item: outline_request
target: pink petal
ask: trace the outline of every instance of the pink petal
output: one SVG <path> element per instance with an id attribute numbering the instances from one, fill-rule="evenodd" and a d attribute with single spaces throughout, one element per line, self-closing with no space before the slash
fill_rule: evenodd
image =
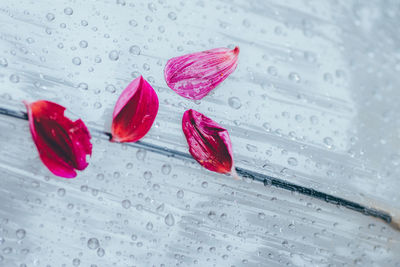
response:
<path id="1" fill-rule="evenodd" d="M 164 71 L 164 75 L 167 85 L 178 94 L 186 98 L 196 100 L 201 99 L 222 82 L 236 69 L 239 51 L 239 47 L 236 47 L 231 50 L 227 48 L 218 48 L 177 57 L 170 59 L 167 63 Z"/>
<path id="2" fill-rule="evenodd" d="M 111 141 L 122 142 L 135 142 L 139 140 L 144 136 L 145 136 L 150 129 L 156 117 L 158 111 L 159 105 L 157 94 L 148 82 L 141 76 L 132 81 L 122 93 L 116 103 L 113 114 L 113 120 L 111 129 L 112 137 Z"/>
<path id="3" fill-rule="evenodd" d="M 204 167 L 209 170 L 220 173 L 227 173 L 236 174 L 233 162 L 232 144 L 227 130 L 223 128 L 217 123 L 204 115 L 194 110 L 190 109 L 185 112 L 182 119 L 182 128 L 189 146 L 189 151 L 193 158 L 197 161 Z"/>
<path id="4" fill-rule="evenodd" d="M 39 153 L 41 160 L 52 173 L 58 176 L 68 178 L 72 178 L 77 175 L 75 169 L 79 170 L 83 170 L 89 165 L 86 161 L 86 156 L 91 155 L 92 145 L 90 142 L 90 135 L 84 123 L 80 119 L 74 122 L 64 116 L 64 112 L 65 108 L 53 102 L 41 100 L 31 103 L 24 102 L 27 109 L 31 134 Z"/>

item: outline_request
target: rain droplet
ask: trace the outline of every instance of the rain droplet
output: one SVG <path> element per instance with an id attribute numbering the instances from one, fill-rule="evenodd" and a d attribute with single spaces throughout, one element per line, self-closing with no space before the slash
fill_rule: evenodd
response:
<path id="1" fill-rule="evenodd" d="M 65 196 L 66 192 L 67 191 L 63 188 L 59 188 L 57 191 L 58 196 L 62 197 Z"/>
<path id="2" fill-rule="evenodd" d="M 107 92 L 114 93 L 116 92 L 116 89 L 114 85 L 110 84 L 108 85 L 107 85 L 105 89 Z"/>
<path id="3" fill-rule="evenodd" d="M 97 254 L 99 257 L 103 257 L 105 254 L 105 250 L 102 248 L 98 248 L 97 253 Z"/>
<path id="4" fill-rule="evenodd" d="M 137 159 L 142 161 L 144 160 L 146 155 L 146 151 L 141 149 L 139 149 L 136 154 Z"/>
<path id="5" fill-rule="evenodd" d="M 165 176 L 166 175 L 170 174 L 171 170 L 171 165 L 169 164 L 164 164 L 162 167 L 162 172 Z"/>
<path id="6" fill-rule="evenodd" d="M 78 86 L 78 88 L 84 90 L 88 90 L 88 84 L 84 83 L 79 83 Z"/>
<path id="7" fill-rule="evenodd" d="M 325 137 L 323 140 L 324 144 L 329 148 L 332 148 L 333 144 L 333 139 L 329 137 Z"/>
<path id="8" fill-rule="evenodd" d="M 126 199 L 122 201 L 122 207 L 126 209 L 127 209 L 131 207 L 131 203 L 130 200 Z"/>
<path id="9" fill-rule="evenodd" d="M 152 222 L 148 222 L 146 225 L 146 229 L 150 231 L 153 229 L 153 225 Z"/>
<path id="10" fill-rule="evenodd" d="M 136 45 L 134 45 L 129 48 L 129 52 L 134 55 L 140 55 L 141 51 L 140 47 Z"/>
<path id="11" fill-rule="evenodd" d="M 81 63 L 81 59 L 79 57 L 75 57 L 72 59 L 72 63 L 76 65 L 80 65 Z"/>
<path id="12" fill-rule="evenodd" d="M 207 188 L 208 186 L 208 182 L 204 181 L 204 183 L 203 181 L 201 185 L 203 188 Z"/>
<path id="13" fill-rule="evenodd" d="M 165 218 L 165 220 L 164 220 L 166 225 L 171 226 L 173 226 L 175 224 L 175 220 L 173 215 L 169 213 L 168 213 Z"/>
<path id="14" fill-rule="evenodd" d="M 147 180 L 151 179 L 152 175 L 153 174 L 149 171 L 145 171 L 143 176 L 145 180 Z"/>
<path id="15" fill-rule="evenodd" d="M 19 76 L 16 74 L 12 74 L 11 76 L 10 74 L 9 80 L 14 83 L 18 83 L 20 80 Z"/>
<path id="16" fill-rule="evenodd" d="M 94 250 L 98 248 L 99 248 L 99 242 L 97 238 L 90 238 L 87 243 L 88 248 Z"/>
<path id="17" fill-rule="evenodd" d="M 184 191 L 182 190 L 178 190 L 176 195 L 178 199 L 182 199 L 184 196 Z"/>
<path id="18" fill-rule="evenodd" d="M 134 20 L 130 20 L 129 23 L 129 25 L 133 26 L 131 27 L 135 27 L 139 24 Z"/>
<path id="19" fill-rule="evenodd" d="M 210 220 L 214 220 L 216 216 L 216 213 L 214 211 L 210 211 L 207 216 L 208 216 L 208 217 Z"/>
<path id="20" fill-rule="evenodd" d="M 171 12 L 168 14 L 168 18 L 172 20 L 176 20 L 177 16 L 176 14 L 177 13 Z"/>
<path id="21" fill-rule="evenodd" d="M 241 102 L 239 98 L 237 97 L 230 97 L 228 100 L 228 102 L 229 106 L 233 108 L 234 109 L 239 109 L 241 106 Z"/>
<path id="22" fill-rule="evenodd" d="M 119 58 L 119 52 L 115 50 L 111 50 L 113 51 L 110 51 L 109 55 L 109 59 L 113 61 L 117 61 Z"/>
<path id="23" fill-rule="evenodd" d="M 25 237 L 26 233 L 27 232 L 23 229 L 19 229 L 16 231 L 16 235 L 18 239 L 23 239 Z"/>
<path id="24" fill-rule="evenodd" d="M 6 58 L 0 58 L 0 66 L 5 67 L 7 67 L 8 66 L 8 62 Z"/>
<path id="25" fill-rule="evenodd" d="M 88 46 L 88 42 L 84 40 L 81 40 L 79 44 L 80 47 L 83 48 L 87 48 Z"/>
<path id="26" fill-rule="evenodd" d="M 294 72 L 293 72 L 289 74 L 289 79 L 292 81 L 297 83 L 300 82 L 301 79 L 299 74 L 298 74 Z"/>
<path id="27" fill-rule="evenodd" d="M 49 13 L 46 15 L 46 19 L 49 21 L 53 21 L 55 19 L 55 15 L 53 13 Z"/>
<path id="28" fill-rule="evenodd" d="M 74 258 L 72 262 L 73 266 L 79 266 L 81 261 L 79 260 L 81 259 L 76 258 L 75 259 Z"/>
<path id="29" fill-rule="evenodd" d="M 73 9 L 69 7 L 68 7 L 64 9 L 64 13 L 67 15 L 72 15 L 73 13 Z"/>

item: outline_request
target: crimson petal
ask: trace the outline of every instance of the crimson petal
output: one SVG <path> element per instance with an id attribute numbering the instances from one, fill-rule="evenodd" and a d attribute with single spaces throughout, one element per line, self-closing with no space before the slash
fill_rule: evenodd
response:
<path id="1" fill-rule="evenodd" d="M 200 113 L 191 109 L 185 112 L 182 119 L 182 128 L 188 144 L 190 153 L 196 161 L 208 170 L 220 173 L 229 173 L 237 177 L 235 170 L 233 161 L 232 144 L 227 130 L 214 121 Z"/>
<path id="2" fill-rule="evenodd" d="M 117 101 L 113 114 L 113 118 L 111 130 L 112 136 L 111 141 L 120 142 L 135 142 L 145 136 L 150 129 L 156 117 L 158 111 L 159 105 L 157 94 L 148 82 L 141 76 L 131 82 L 122 93 Z"/>
<path id="3" fill-rule="evenodd" d="M 34 142 L 38 150 L 41 160 L 52 173 L 58 176 L 66 178 L 74 178 L 77 174 L 75 170 L 84 170 L 88 165 L 86 158 L 87 155 L 91 155 L 92 149 L 92 145 L 90 142 L 90 133 L 82 120 L 72 121 L 64 116 L 65 107 L 49 101 L 40 100 L 32 103 L 24 102 L 27 109 L 31 134 Z"/>
<path id="4" fill-rule="evenodd" d="M 167 85 L 178 94 L 188 99 L 197 100 L 201 99 L 222 82 L 236 69 L 237 65 L 239 51 L 239 47 L 235 47 L 234 49 L 222 48 L 218 48 L 177 57 L 168 60 L 164 71 L 164 75 Z"/>

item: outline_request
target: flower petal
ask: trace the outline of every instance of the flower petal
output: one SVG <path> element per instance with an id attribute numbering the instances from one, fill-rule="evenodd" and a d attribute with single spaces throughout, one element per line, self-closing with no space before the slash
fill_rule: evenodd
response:
<path id="1" fill-rule="evenodd" d="M 230 173 L 236 175 L 235 169 L 233 164 L 232 147 L 231 141 L 227 130 L 223 128 L 218 124 L 209 118 L 194 110 L 190 109 L 185 112 L 182 119 L 182 128 L 189 146 L 189 151 L 193 158 L 197 161 L 204 167 L 209 170 L 220 173 Z"/>
<path id="2" fill-rule="evenodd" d="M 92 145 L 90 142 L 90 134 L 84 123 L 79 119 L 74 122 L 64 116 L 64 112 L 65 108 L 55 103 L 48 101 L 41 100 L 32 103 L 24 102 L 27 109 L 31 134 L 42 161 L 53 174 L 67 178 L 72 178 L 77 175 L 75 169 L 80 170 L 84 170 L 88 165 L 86 158 L 87 155 L 91 155 L 92 149 Z"/>
<path id="3" fill-rule="evenodd" d="M 227 48 L 218 48 L 177 57 L 170 59 L 167 63 L 164 72 L 165 79 L 168 86 L 177 93 L 182 96 L 189 99 L 196 100 L 202 99 L 206 95 L 223 81 L 236 69 L 239 51 L 239 47 L 236 47 L 231 50 Z"/>
<path id="4" fill-rule="evenodd" d="M 158 111 L 159 105 L 157 94 L 148 82 L 141 76 L 132 81 L 122 93 L 117 101 L 113 114 L 113 120 L 111 129 L 112 137 L 111 141 L 122 142 L 135 142 L 145 136 L 150 129 L 156 117 Z"/>

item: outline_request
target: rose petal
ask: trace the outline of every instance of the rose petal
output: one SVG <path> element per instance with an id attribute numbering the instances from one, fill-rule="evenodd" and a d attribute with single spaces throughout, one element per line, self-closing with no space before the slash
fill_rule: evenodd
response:
<path id="1" fill-rule="evenodd" d="M 86 161 L 86 156 L 91 155 L 92 145 L 90 142 L 90 135 L 84 123 L 80 119 L 74 122 L 64 116 L 64 112 L 65 108 L 53 102 L 41 100 L 32 103 L 24 102 L 27 109 L 31 134 L 42 161 L 51 172 L 56 175 L 67 178 L 72 178 L 77 175 L 75 169 L 79 170 L 83 170 L 89 165 Z"/>
<path id="2" fill-rule="evenodd" d="M 150 129 L 156 117 L 158 111 L 159 105 L 157 94 L 148 82 L 141 76 L 132 81 L 122 93 L 117 101 L 113 114 L 113 119 L 111 131 L 112 135 L 111 141 L 122 142 L 135 142 L 142 138 Z"/>
<path id="3" fill-rule="evenodd" d="M 222 82 L 236 69 L 239 51 L 239 47 L 236 47 L 231 50 L 227 48 L 218 48 L 177 57 L 170 59 L 167 63 L 164 72 L 165 79 L 168 86 L 177 93 L 183 97 L 195 100 L 201 99 Z"/>
<path id="4" fill-rule="evenodd" d="M 232 147 L 231 141 L 227 130 L 223 128 L 217 123 L 204 115 L 194 110 L 190 109 L 185 112 L 182 119 L 182 128 L 189 146 L 189 151 L 193 158 L 197 161 L 204 167 L 209 170 L 220 173 L 230 173 L 236 175 L 235 169 L 233 164 Z"/>

